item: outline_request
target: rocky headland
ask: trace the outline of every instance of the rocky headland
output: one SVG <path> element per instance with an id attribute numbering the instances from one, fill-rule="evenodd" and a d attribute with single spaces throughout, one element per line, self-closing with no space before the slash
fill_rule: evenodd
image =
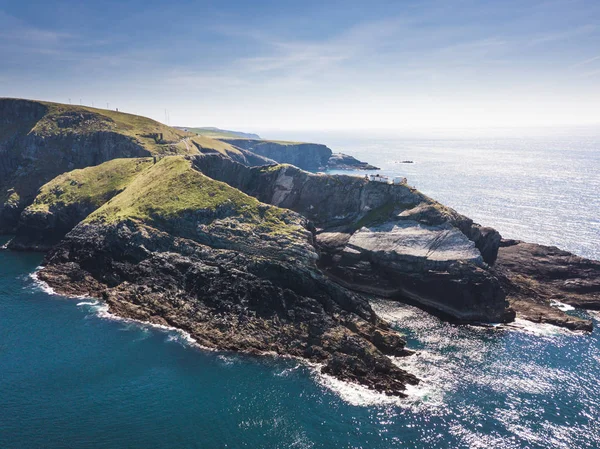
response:
<path id="1" fill-rule="evenodd" d="M 341 153 L 333 153 L 331 149 L 324 145 L 320 144 L 296 142 L 278 141 L 250 139 L 239 139 L 221 138 L 221 140 L 241 149 L 254 153 L 279 163 L 293 165 L 304 170 L 315 171 L 334 169 L 345 170 L 378 170 L 379 168 L 358 160 L 351 156 Z"/>
<path id="2" fill-rule="evenodd" d="M 170 128 L 144 118 L 88 108 L 18 100 L 0 100 L 0 149 L 7 160 L 0 172 L 0 183 L 5 196 L 0 213 L 0 228 L 14 233 L 9 249 L 48 251 L 39 277 L 61 294 L 93 296 L 105 300 L 112 313 L 129 318 L 177 327 L 190 333 L 203 346 L 216 349 L 289 355 L 317 363 L 324 373 L 393 395 L 403 395 L 406 386 L 419 380 L 395 365 L 391 357 L 409 356 L 403 337 L 373 312 L 368 299 L 375 296 L 413 304 L 439 316 L 458 323 L 509 323 L 516 317 L 581 330 L 591 330 L 591 321 L 566 314 L 560 304 L 589 309 L 600 309 L 600 264 L 554 248 L 503 239 L 495 229 L 484 227 L 406 185 L 388 185 L 353 176 L 312 173 L 297 166 L 314 171 L 336 164 L 354 164 L 321 145 L 210 137 Z"/>

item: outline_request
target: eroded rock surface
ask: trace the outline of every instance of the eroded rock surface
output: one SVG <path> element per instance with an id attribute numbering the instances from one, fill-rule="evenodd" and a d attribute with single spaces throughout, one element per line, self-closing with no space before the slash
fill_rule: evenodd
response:
<path id="1" fill-rule="evenodd" d="M 265 202 L 296 211 L 309 219 L 317 228 L 317 243 L 321 252 L 320 267 L 340 284 L 360 292 L 389 297 L 413 303 L 459 321 L 475 321 L 490 322 L 509 321 L 515 316 L 507 307 L 505 295 L 499 282 L 487 267 L 496 257 L 500 236 L 495 230 L 480 227 L 471 220 L 440 204 L 406 185 L 392 185 L 370 182 L 361 177 L 316 175 L 288 166 L 248 168 L 221 158 L 195 157 L 194 164 L 207 175 L 221 180 Z"/>
<path id="2" fill-rule="evenodd" d="M 558 302 L 585 309 L 600 310 L 600 262 L 583 258 L 553 247 L 510 240 L 503 240 L 499 252 L 498 259 L 495 268 L 504 280 L 503 282 L 511 303 L 520 315 L 532 321 L 554 324 L 577 330 L 591 330 L 593 322 L 568 315 L 551 304 Z"/>
<path id="3" fill-rule="evenodd" d="M 189 332 L 201 345 L 211 348 L 256 353 L 271 352 L 299 357 L 322 365 L 322 371 L 341 379 L 360 383 L 372 389 L 394 395 L 402 395 L 406 385 L 418 382 L 414 376 L 396 367 L 386 355 L 405 355 L 405 341 L 374 314 L 366 300 L 336 285 L 305 262 L 313 257 L 309 252 L 303 262 L 288 262 L 298 256 L 281 249 L 279 259 L 272 258 L 273 252 L 265 251 L 264 255 L 241 252 L 232 235 L 232 249 L 216 249 L 133 222 L 123 222 L 110 226 L 83 224 L 74 229 L 65 240 L 49 253 L 40 277 L 60 292 L 71 294 L 87 294 L 105 299 L 113 313 L 130 318 L 173 326 Z"/>
<path id="4" fill-rule="evenodd" d="M 322 365 L 322 372 L 389 394 L 402 396 L 406 385 L 418 382 L 414 376 L 398 368 L 388 356 L 407 356 L 404 339 L 374 314 L 367 299 L 333 282 L 317 268 L 318 253 L 306 218 L 292 211 L 261 203 L 223 183 L 211 179 L 193 169 L 189 160 L 182 158 L 167 158 L 140 173 L 128 187 L 90 215 L 49 252 L 39 276 L 59 292 L 70 294 L 84 294 L 105 299 L 112 312 L 121 316 L 173 326 L 188 331 L 201 345 L 212 348 L 257 353 L 271 352 L 299 357 Z"/>

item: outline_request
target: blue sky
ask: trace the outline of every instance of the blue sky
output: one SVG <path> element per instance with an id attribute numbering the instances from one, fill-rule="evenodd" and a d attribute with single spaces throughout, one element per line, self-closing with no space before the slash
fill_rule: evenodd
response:
<path id="1" fill-rule="evenodd" d="M 193 126 L 209 125 L 250 130 L 273 129 L 378 129 L 579 125 L 600 124 L 600 0 L 499 1 L 450 0 L 412 1 L 170 1 L 0 1 L 0 95 L 68 102 L 114 107 L 165 121 L 165 108 L 169 111 L 170 123 Z"/>

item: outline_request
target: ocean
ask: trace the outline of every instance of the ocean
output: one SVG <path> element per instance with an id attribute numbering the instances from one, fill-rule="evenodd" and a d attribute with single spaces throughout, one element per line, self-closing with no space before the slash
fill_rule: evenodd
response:
<path id="1" fill-rule="evenodd" d="M 35 271 L 43 259 L 39 254 L 0 251 L 0 448 L 382 448 L 600 448 L 600 315 L 592 315 L 596 328 L 592 334 L 575 334 L 549 326 L 524 324 L 520 329 L 491 329 L 447 324 L 413 307 L 385 301 L 375 301 L 374 308 L 407 336 L 408 346 L 418 353 L 397 362 L 423 380 L 418 387 L 410 389 L 408 399 L 393 399 L 321 376 L 296 360 L 201 350 L 180 332 L 114 319 L 103 304 L 86 298 L 65 298 L 54 294 L 35 280 Z M 525 135 L 500 130 L 492 137 L 470 133 L 451 137 L 437 133 L 382 138 L 366 135 L 325 133 L 276 135 L 275 137 L 318 141 L 381 167 L 384 174 L 406 176 L 412 186 L 484 224 L 496 227 L 505 237 L 556 245 L 586 257 L 600 259 L 600 132 L 591 129 Z M 587 317 L 588 313 L 572 310 L 568 312 Z"/>

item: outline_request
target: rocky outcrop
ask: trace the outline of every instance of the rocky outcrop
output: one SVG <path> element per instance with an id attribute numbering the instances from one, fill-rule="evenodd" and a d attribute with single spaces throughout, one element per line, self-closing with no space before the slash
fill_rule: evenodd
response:
<path id="1" fill-rule="evenodd" d="M 379 170 L 379 168 L 369 164 L 361 161 L 351 156 L 341 153 L 333 153 L 327 162 L 327 169 L 334 170 Z"/>
<path id="2" fill-rule="evenodd" d="M 190 333 L 199 344 L 209 348 L 256 353 L 273 353 L 298 357 L 321 365 L 323 372 L 343 380 L 357 382 L 377 391 L 402 396 L 406 385 L 418 383 L 414 376 L 396 367 L 386 355 L 406 356 L 405 341 L 374 314 L 367 301 L 334 283 L 321 274 L 313 264 L 316 257 L 309 232 L 288 242 L 259 235 L 260 243 L 252 245 L 253 251 L 248 251 L 247 234 L 238 232 L 244 225 L 243 215 L 233 215 L 240 223 L 235 226 L 211 215 L 204 218 L 195 215 L 194 221 L 213 223 L 210 235 L 221 234 L 218 247 L 211 246 L 212 239 L 196 238 L 208 234 L 201 226 L 191 235 L 192 226 L 185 227 L 188 238 L 177 236 L 178 221 L 171 222 L 169 232 L 130 220 L 111 223 L 86 222 L 79 225 L 57 246 L 48 253 L 39 276 L 59 292 L 67 294 L 84 294 L 103 298 L 108 304 L 111 312 L 124 317 L 177 327 Z M 292 222 L 302 225 L 304 218 L 289 216 Z"/>
<path id="3" fill-rule="evenodd" d="M 223 181 L 267 203 L 293 210 L 308 218 L 317 228 L 316 240 L 321 252 L 320 267 L 337 282 L 356 291 L 388 297 L 412 303 L 458 321 L 502 322 L 511 320 L 515 316 L 507 307 L 505 296 L 499 281 L 489 270 L 488 264 L 494 260 L 500 239 L 496 231 L 480 227 L 467 218 L 445 207 L 406 185 L 392 185 L 370 182 L 361 177 L 320 175 L 308 173 L 291 166 L 248 168 L 219 157 L 195 157 L 194 164 L 206 174 Z"/>
<path id="4" fill-rule="evenodd" d="M 391 185 L 373 182 L 356 176 L 313 174 L 288 165 L 249 168 L 217 155 L 192 158 L 194 165 L 208 176 L 226 183 L 266 203 L 293 210 L 306 217 L 320 229 L 340 229 L 353 232 L 364 225 L 400 215 L 425 224 L 436 225 L 449 222 L 475 243 L 485 262 L 491 264 L 495 261 L 500 240 L 500 234 L 491 228 L 481 227 L 470 219 L 446 207 L 407 185 Z"/>
<path id="5" fill-rule="evenodd" d="M 62 204 L 54 205 L 48 210 L 25 209 L 20 216 L 16 231 L 16 236 L 7 243 L 8 249 L 23 251 L 47 251 L 60 241 L 64 236 L 98 207 L 89 201 L 83 201 L 77 203 L 66 205 Z"/>
<path id="6" fill-rule="evenodd" d="M 325 169 L 332 152 L 326 145 L 307 143 L 282 142 L 247 139 L 219 139 L 237 147 L 251 152 L 275 161 L 279 163 L 291 164 L 303 169 L 314 171 Z"/>
<path id="7" fill-rule="evenodd" d="M 284 142 L 250 139 L 229 139 L 223 138 L 219 140 L 229 143 L 243 150 L 245 150 L 282 164 L 290 164 L 304 170 L 313 171 L 330 169 L 345 170 L 378 170 L 379 168 L 358 160 L 352 156 L 341 153 L 333 153 L 326 145 L 307 143 Z M 245 162 L 232 158 L 237 162 Z M 244 164 L 247 165 L 262 165 L 260 164 Z"/>
<path id="8" fill-rule="evenodd" d="M 495 269 L 503 283 L 509 299 L 518 314 L 532 321 L 549 323 L 577 330 L 591 330 L 592 324 L 590 320 L 584 320 L 568 315 L 557 308 L 556 304 L 561 303 L 584 309 L 600 310 L 600 262 L 583 258 L 557 248 L 513 240 L 502 240 Z"/>

